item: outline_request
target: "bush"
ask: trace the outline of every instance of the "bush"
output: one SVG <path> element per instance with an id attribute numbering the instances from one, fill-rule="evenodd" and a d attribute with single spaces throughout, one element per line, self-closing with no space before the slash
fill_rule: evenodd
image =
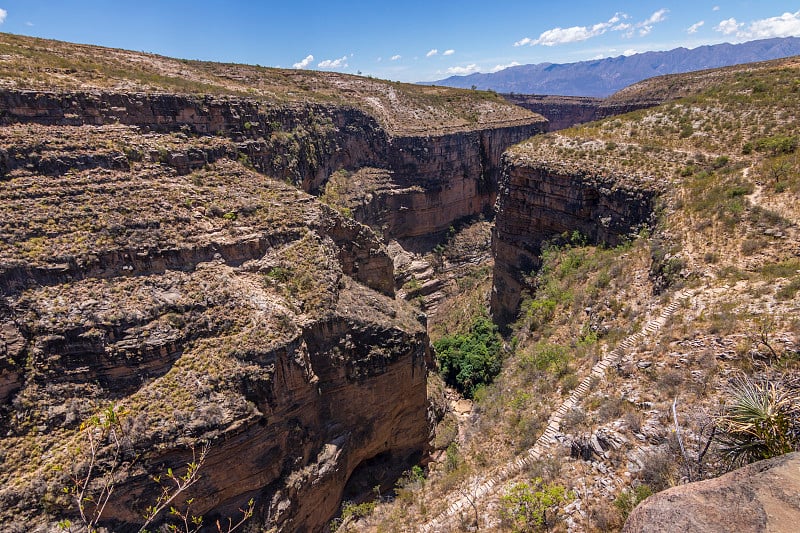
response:
<path id="1" fill-rule="evenodd" d="M 523 367 L 528 367 L 540 372 L 545 372 L 554 375 L 558 378 L 565 376 L 571 371 L 569 366 L 571 359 L 569 350 L 565 347 L 557 344 L 552 344 L 545 342 L 539 342 L 533 346 L 530 353 L 524 353 L 520 358 L 520 362 Z"/>
<path id="2" fill-rule="evenodd" d="M 626 520 L 635 507 L 642 501 L 654 493 L 652 490 L 647 484 L 641 484 L 631 489 L 623 490 L 615 500 L 614 502 L 614 506 L 619 512 L 623 521 Z"/>
<path id="3" fill-rule="evenodd" d="M 517 483 L 501 498 L 502 506 L 501 512 L 504 519 L 511 523 L 512 532 L 529 532 L 549 530 L 554 524 L 558 511 L 558 507 L 573 496 L 561 485 L 544 483 L 541 478 L 537 478 L 530 483 Z"/>
<path id="4" fill-rule="evenodd" d="M 462 393 L 465 397 L 472 398 L 477 389 L 483 385 L 491 383 L 500 371 L 502 362 L 501 355 L 501 339 L 497 327 L 489 318 L 481 316 L 474 320 L 467 334 L 444 337 L 434 343 L 434 347 L 441 374 L 446 383 L 454 387 Z"/>

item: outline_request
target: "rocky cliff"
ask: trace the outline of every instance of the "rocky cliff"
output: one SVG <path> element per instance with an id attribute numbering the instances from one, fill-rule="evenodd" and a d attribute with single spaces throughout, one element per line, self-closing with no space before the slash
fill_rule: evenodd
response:
<path id="1" fill-rule="evenodd" d="M 53 126 L 121 124 L 135 126 L 144 131 L 222 136 L 229 143 L 187 149 L 158 147 L 151 158 L 165 160 L 183 174 L 224 156 L 246 162 L 262 173 L 295 183 L 308 192 L 318 192 L 335 172 L 344 172 L 346 178 L 364 167 L 384 170 L 383 186 L 362 187 L 363 183 L 338 185 L 339 189 L 353 192 L 337 195 L 358 220 L 380 229 L 387 235 L 398 238 L 425 235 L 446 229 L 454 220 L 492 210 L 500 168 L 500 156 L 506 148 L 546 129 L 546 122 L 538 115 L 488 127 L 431 135 L 392 135 L 371 116 L 355 108 L 317 104 L 274 105 L 252 100 L 227 97 L 101 93 L 48 93 L 29 91 L 8 91 L 0 94 L 1 124 L 30 123 Z M 32 163 L 31 157 L 48 172 L 58 172 L 75 165 L 125 166 L 124 146 L 109 158 L 86 161 L 65 161 L 62 153 L 45 162 L 12 146 L 0 155 L 0 173 Z"/>
<path id="2" fill-rule="evenodd" d="M 111 405 L 119 411 L 125 449 L 115 461 L 111 442 L 104 443 L 88 486 L 98 488 L 115 464 L 114 495 L 103 512 L 103 523 L 119 531 L 133 529 L 160 490 L 151 476 L 184 466 L 208 443 L 200 481 L 192 487 L 192 512 L 212 520 L 237 515 L 252 497 L 257 524 L 285 531 L 318 531 L 335 514 L 343 496 L 357 497 L 378 485 L 388 486 L 425 452 L 429 437 L 426 392 L 427 335 L 422 317 L 394 294 L 393 264 L 381 239 L 359 220 L 382 230 L 384 238 L 421 237 L 442 231 L 456 220 L 492 208 L 503 149 L 544 129 L 547 121 L 487 93 L 407 86 L 355 77 L 180 61 L 143 54 L 0 35 L 6 59 L 0 66 L 0 376 L 1 521 L 11 532 L 45 528 L 61 517 L 77 518 L 64 489 L 88 473 L 86 422 Z M 351 209 L 336 199 L 330 183 L 367 174 L 380 176 Z M 340 213 L 306 193 L 322 194 Z"/>
<path id="3" fill-rule="evenodd" d="M 194 512 L 213 518 L 233 515 L 253 497 L 261 522 L 294 531 L 316 531 L 335 513 L 350 476 L 366 461 L 380 462 L 376 483 L 388 482 L 425 450 L 427 439 L 425 376 L 426 332 L 413 311 L 393 298 L 392 262 L 372 232 L 294 188 L 270 179 L 224 156 L 186 174 L 166 161 L 149 161 L 131 147 L 128 159 L 114 147 L 137 142 L 202 151 L 183 134 L 142 134 L 130 126 L 48 126 L 17 124 L 1 128 L 2 145 L 29 155 L 28 162 L 4 173 L 2 195 L 2 307 L 0 311 L 3 478 L 1 522 L 12 532 L 46 524 L 37 502 L 45 501 L 56 517 L 69 505 L 61 492 L 71 474 L 85 472 L 82 422 L 111 402 L 121 406 L 129 453 L 139 457 L 116 482 L 115 496 L 104 510 L 104 521 L 121 532 L 138 522 L 156 489 L 150 475 L 191 461 L 190 447 L 211 444 L 201 479 L 193 489 Z M 109 169 L 102 161 L 125 160 Z"/>
<path id="4" fill-rule="evenodd" d="M 613 96 L 605 99 L 601 98 L 573 96 L 560 96 L 513 94 L 502 95 L 508 102 L 544 116 L 549 122 L 549 132 L 567 128 L 577 124 L 589 122 L 641 109 L 652 107 L 663 103 L 666 96 L 662 99 L 629 99 Z"/>
<path id="5" fill-rule="evenodd" d="M 635 181 L 631 176 L 601 168 L 563 163 L 540 149 L 541 145 L 533 141 L 518 145 L 504 155 L 504 170 L 498 194 L 496 222 L 492 242 L 495 263 L 491 307 L 494 319 L 505 325 L 514 320 L 523 290 L 527 285 L 526 279 L 539 265 L 542 248 L 550 239 L 577 232 L 589 242 L 616 245 L 649 221 L 653 210 L 653 202 L 659 186 L 649 177 Z"/>

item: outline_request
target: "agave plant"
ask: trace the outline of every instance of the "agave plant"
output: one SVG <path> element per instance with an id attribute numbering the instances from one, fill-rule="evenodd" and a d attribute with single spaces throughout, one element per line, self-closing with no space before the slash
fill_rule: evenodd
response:
<path id="1" fill-rule="evenodd" d="M 755 380 L 745 377 L 734 381 L 730 387 L 730 401 L 717 420 L 718 430 L 717 439 L 721 446 L 721 450 L 733 465 L 737 466 L 791 452 L 800 449 L 800 389 L 789 385 L 783 379 L 771 380 Z"/>

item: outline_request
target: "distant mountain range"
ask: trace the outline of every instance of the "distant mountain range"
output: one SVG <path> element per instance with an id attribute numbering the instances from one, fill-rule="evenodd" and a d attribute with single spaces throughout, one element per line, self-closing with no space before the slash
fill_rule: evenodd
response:
<path id="1" fill-rule="evenodd" d="M 681 47 L 669 51 L 649 52 L 626 56 L 564 64 L 543 63 L 510 67 L 494 73 L 478 73 L 462 76 L 456 76 L 423 84 L 498 91 L 502 93 L 513 93 L 604 97 L 641 80 L 660 75 L 686 72 L 800 55 L 800 38 L 788 37 L 759 40 L 738 44 L 718 44 L 689 49 Z"/>

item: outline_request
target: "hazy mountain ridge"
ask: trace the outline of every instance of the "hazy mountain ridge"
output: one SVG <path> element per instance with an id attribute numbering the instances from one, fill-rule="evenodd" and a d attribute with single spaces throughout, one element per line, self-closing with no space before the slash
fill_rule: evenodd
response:
<path id="1" fill-rule="evenodd" d="M 493 73 L 477 73 L 465 76 L 455 76 L 425 84 L 498 91 L 504 93 L 543 94 L 604 97 L 634 83 L 650 77 L 780 58 L 800 54 L 800 38 L 789 37 L 759 40 L 738 44 L 723 44 L 702 46 L 694 49 L 678 48 L 668 51 L 652 52 L 565 64 L 544 63 L 515 66 Z"/>

